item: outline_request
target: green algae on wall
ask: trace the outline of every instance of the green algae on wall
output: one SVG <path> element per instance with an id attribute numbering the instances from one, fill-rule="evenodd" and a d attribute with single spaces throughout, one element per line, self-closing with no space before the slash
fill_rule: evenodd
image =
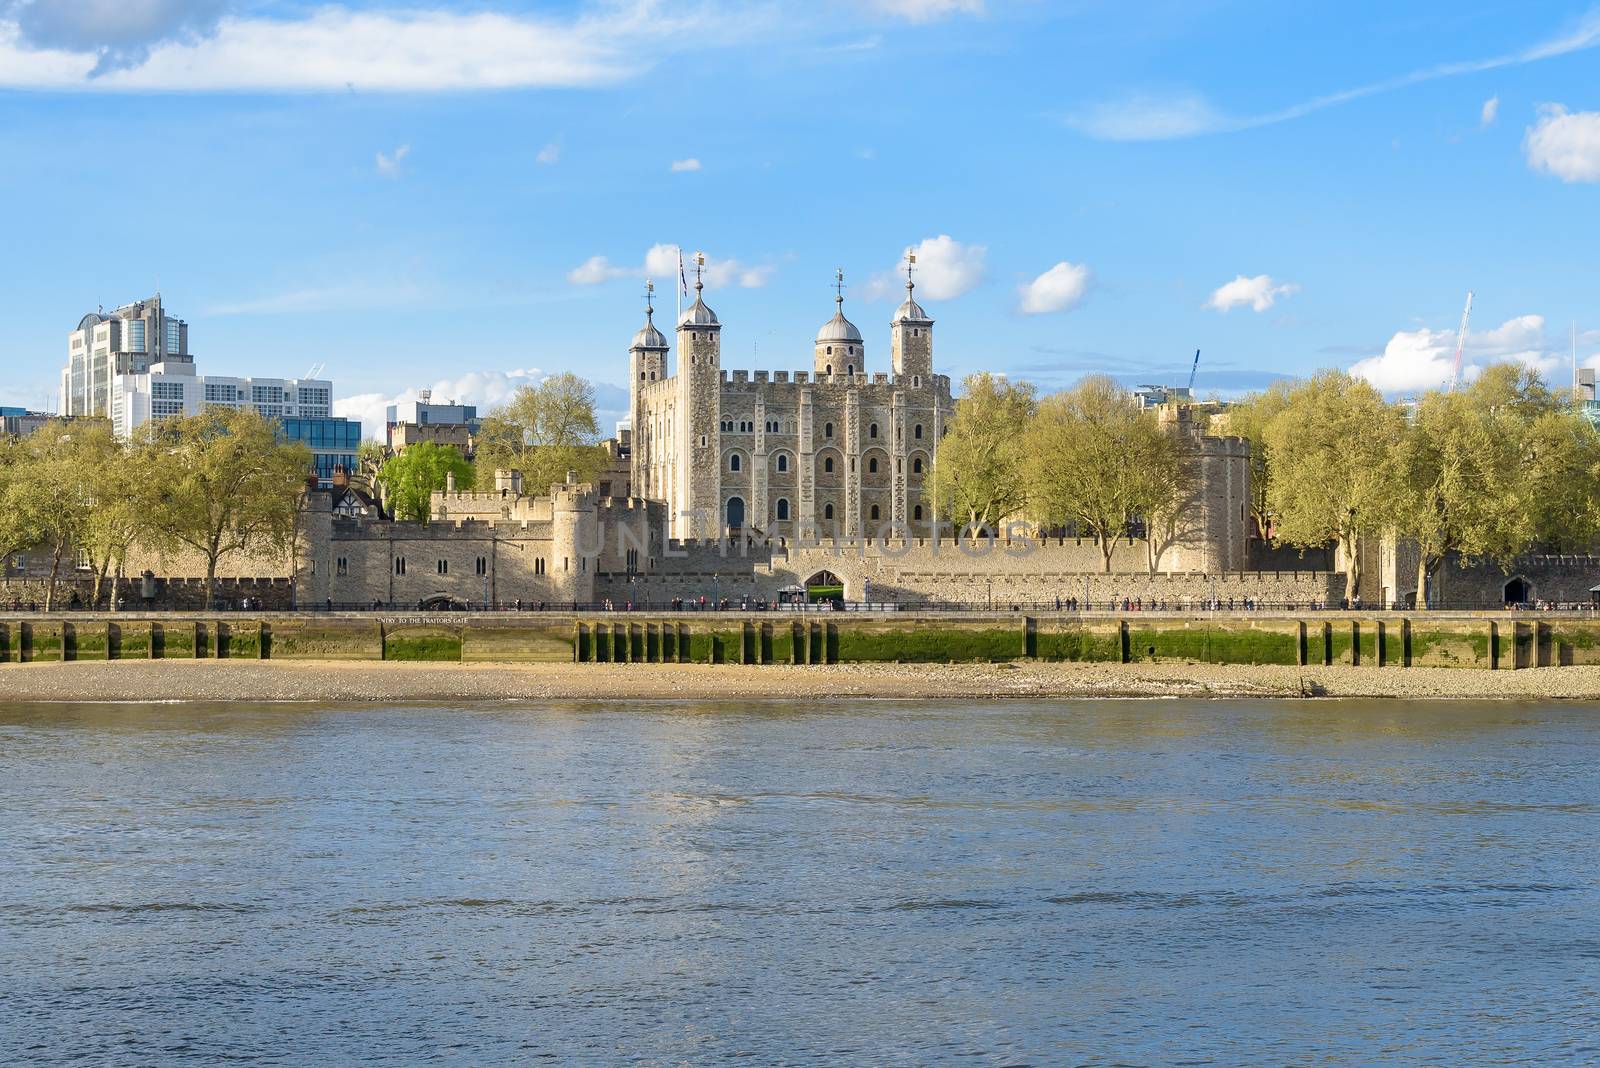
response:
<path id="1" fill-rule="evenodd" d="M 1020 626 L 998 627 L 991 624 L 934 623 L 920 624 L 909 621 L 905 624 L 848 623 L 838 625 L 835 661 L 843 663 L 868 662 L 1002 662 L 1020 658 L 1023 652 L 1023 638 Z"/>
<path id="2" fill-rule="evenodd" d="M 396 661 L 461 661 L 463 651 L 462 630 L 444 625 L 417 624 L 392 627 L 384 633 L 383 659 Z"/>
<path id="3" fill-rule="evenodd" d="M 1256 623 L 1251 621 L 1193 622 L 1176 621 L 1171 623 L 1154 622 L 1137 627 L 1129 625 L 1127 640 L 1129 661 L 1178 660 L 1213 663 L 1298 665 L 1300 657 L 1299 624 Z"/>
<path id="4" fill-rule="evenodd" d="M 269 654 L 272 659 L 375 660 L 382 658 L 381 628 L 374 622 L 334 620 L 276 620 L 270 624 Z"/>
<path id="5" fill-rule="evenodd" d="M 63 624 L 58 622 L 33 622 L 25 625 L 23 652 L 26 660 L 32 662 L 50 662 L 62 660 L 64 651 Z"/>

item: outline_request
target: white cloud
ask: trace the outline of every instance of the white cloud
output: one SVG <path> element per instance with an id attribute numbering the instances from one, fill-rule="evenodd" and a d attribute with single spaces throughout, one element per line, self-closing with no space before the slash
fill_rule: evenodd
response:
<path id="1" fill-rule="evenodd" d="M 870 6 L 879 12 L 915 22 L 928 22 L 956 14 L 982 15 L 985 10 L 984 0 L 869 0 Z"/>
<path id="2" fill-rule="evenodd" d="M 410 144 L 403 144 L 396 149 L 392 155 L 388 155 L 380 151 L 376 155 L 376 166 L 379 173 L 386 176 L 396 176 L 400 173 L 402 161 L 410 154 Z"/>
<path id="3" fill-rule="evenodd" d="M 1452 374 L 1458 331 L 1422 329 L 1394 333 L 1381 354 L 1356 362 L 1350 374 L 1365 379 L 1386 393 L 1410 393 L 1448 386 Z M 1488 363 L 1512 361 L 1534 368 L 1549 380 L 1566 365 L 1567 355 L 1558 348 L 1552 349 L 1546 336 L 1543 316 L 1525 315 L 1511 319 L 1491 330 L 1475 333 L 1469 330 L 1463 353 L 1462 382 L 1474 379 Z"/>
<path id="4" fill-rule="evenodd" d="M 594 5 L 575 18 L 562 19 L 480 11 L 352 9 L 332 4 L 295 17 L 230 16 L 198 19 L 202 0 L 38 0 L 20 7 L 0 3 L 0 87 L 108 91 L 413 91 L 595 86 L 621 83 L 648 69 L 645 46 L 656 54 L 692 42 L 698 46 L 734 40 L 766 24 L 761 13 L 731 21 L 706 4 L 670 14 L 653 0 L 628 0 Z M 125 9 L 187 8 L 185 15 L 150 20 L 150 29 L 123 49 L 106 24 L 95 35 L 41 34 L 26 19 L 64 4 L 113 12 Z"/>
<path id="5" fill-rule="evenodd" d="M 1247 278 L 1242 274 L 1215 290 L 1208 299 L 1206 307 L 1225 313 L 1235 307 L 1248 305 L 1256 312 L 1263 312 L 1273 307 L 1279 297 L 1286 297 L 1301 289 L 1297 284 L 1276 282 L 1271 276 L 1265 274 Z"/>
<path id="6" fill-rule="evenodd" d="M 1026 314 L 1044 314 L 1068 310 L 1080 303 L 1086 293 L 1090 279 L 1090 270 L 1085 266 L 1062 261 L 1030 282 L 1019 287 L 1019 310 Z"/>
<path id="7" fill-rule="evenodd" d="M 1483 103 L 1480 113 L 1480 125 L 1486 127 L 1495 123 L 1497 119 L 1500 103 L 1498 95 L 1490 98 Z"/>
<path id="8" fill-rule="evenodd" d="M 561 153 L 560 145 L 553 143 L 548 143 L 541 148 L 535 157 L 537 163 L 544 165 L 553 165 L 559 161 Z"/>
<path id="9" fill-rule="evenodd" d="M 946 234 L 924 240 L 906 251 L 917 257 L 915 278 L 920 295 L 935 300 L 955 299 L 969 292 L 981 283 L 985 277 L 986 246 L 961 243 Z M 900 264 L 871 278 L 866 289 L 867 299 L 882 299 L 899 295 L 903 286 L 905 258 L 903 253 Z"/>
<path id="10" fill-rule="evenodd" d="M 612 266 L 606 256 L 596 255 L 587 260 L 582 264 L 568 272 L 567 279 L 570 283 L 577 285 L 593 285 L 636 274 L 632 268 Z"/>
<path id="11" fill-rule="evenodd" d="M 1600 112 L 1569 112 L 1561 105 L 1546 105 L 1540 108 L 1540 120 L 1526 131 L 1523 145 L 1528 164 L 1535 170 L 1551 174 L 1565 182 L 1600 182 Z"/>
<path id="12" fill-rule="evenodd" d="M 703 169 L 699 158 L 690 158 L 673 161 L 670 165 L 670 170 L 675 173 L 697 172 Z"/>
<path id="13" fill-rule="evenodd" d="M 169 39 L 194 40 L 214 33 L 224 9 L 224 0 L 18 0 L 8 5 L 0 3 L 0 12 L 10 8 L 22 44 L 35 49 L 62 49 L 95 55 L 97 61 L 88 76 L 97 77 L 111 71 L 139 65 L 147 58 L 153 45 Z"/>
<path id="14" fill-rule="evenodd" d="M 1255 128 L 1295 119 L 1333 106 L 1435 80 L 1522 65 L 1594 48 L 1600 44 L 1600 11 L 1591 11 L 1578 21 L 1573 30 L 1521 50 L 1486 59 L 1441 64 L 1372 83 L 1319 96 L 1278 110 L 1254 115 L 1229 115 L 1192 90 L 1162 97 L 1139 93 L 1094 105 L 1064 116 L 1065 123 L 1092 138 L 1119 141 L 1164 140 Z"/>
<path id="15" fill-rule="evenodd" d="M 433 400 L 441 403 L 453 401 L 465 404 L 477 404 L 480 416 L 507 402 L 520 386 L 537 386 L 546 375 L 536 367 L 503 371 L 472 371 L 455 378 L 437 380 L 431 387 Z M 419 388 L 408 388 L 397 394 L 373 393 L 359 394 L 334 400 L 333 410 L 335 415 L 360 420 L 365 438 L 379 440 L 384 437 L 388 406 L 416 400 L 419 394 Z"/>
<path id="16" fill-rule="evenodd" d="M 656 244 L 646 251 L 642 266 L 613 265 L 606 256 L 594 256 L 569 272 L 566 279 L 576 285 L 594 285 L 622 278 L 653 279 L 663 281 L 662 290 L 669 290 L 678 283 L 678 247 L 667 244 Z M 775 270 L 770 264 L 754 265 L 733 258 L 723 259 L 707 256 L 704 278 L 710 288 L 737 286 L 743 288 L 760 288 L 766 285 Z M 693 278 L 693 253 L 685 251 L 683 255 L 686 276 Z"/>

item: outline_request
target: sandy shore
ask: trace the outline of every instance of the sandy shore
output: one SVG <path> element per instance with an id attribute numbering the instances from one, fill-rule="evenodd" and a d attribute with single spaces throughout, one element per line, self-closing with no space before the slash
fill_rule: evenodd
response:
<path id="1" fill-rule="evenodd" d="M 192 700 L 395 701 L 531 699 L 811 699 L 832 697 L 951 698 L 1136 696 L 1600 699 L 1600 667 L 1570 667 L 1515 671 L 1157 664 L 843 665 L 827 667 L 668 665 L 545 665 L 373 663 L 306 661 L 130 661 L 0 665 L 0 701 Z"/>

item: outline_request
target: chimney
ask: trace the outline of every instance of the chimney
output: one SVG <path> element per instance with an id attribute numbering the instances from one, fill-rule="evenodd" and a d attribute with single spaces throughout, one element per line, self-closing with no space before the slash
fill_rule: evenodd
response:
<path id="1" fill-rule="evenodd" d="M 333 487 L 337 489 L 347 488 L 349 484 L 348 473 L 343 465 L 336 465 L 333 469 L 331 482 Z"/>

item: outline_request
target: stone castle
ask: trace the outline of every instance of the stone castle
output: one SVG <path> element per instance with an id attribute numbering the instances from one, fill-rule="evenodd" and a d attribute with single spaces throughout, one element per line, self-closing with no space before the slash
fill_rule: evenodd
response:
<path id="1" fill-rule="evenodd" d="M 633 493 L 665 504 L 669 537 L 701 540 L 747 530 L 771 537 L 797 538 L 876 536 L 919 529 L 933 518 L 923 490 L 953 409 L 950 379 L 933 371 L 933 321 L 917 302 L 908 266 L 907 295 L 890 322 L 890 373 L 870 372 L 863 334 L 843 315 L 842 272 L 835 314 L 815 336 L 813 370 L 792 372 L 723 371 L 721 360 L 721 323 L 705 301 L 697 263 L 694 301 L 677 322 L 677 365 L 669 375 L 667 340 L 654 324 L 652 306 L 629 348 Z"/>
<path id="2" fill-rule="evenodd" d="M 725 372 L 721 366 L 721 324 L 706 303 L 697 270 L 694 301 L 678 321 L 676 374 L 668 374 L 668 341 L 653 324 L 653 306 L 628 350 L 633 422 L 625 491 L 616 496 L 572 479 L 554 486 L 525 487 L 518 471 L 499 471 L 494 486 L 461 493 L 452 484 L 432 496 L 429 524 L 397 522 L 339 507 L 340 488 L 309 493 L 298 549 L 289 559 L 228 561 L 228 578 L 289 579 L 299 604 L 437 606 L 471 604 L 660 604 L 672 601 L 757 602 L 804 595 L 807 586 L 842 587 L 846 601 L 913 604 L 1144 598 L 1175 603 L 1234 598 L 1284 603 L 1326 601 L 1343 581 L 1310 564 L 1291 564 L 1281 572 L 1251 571 L 1249 450 L 1243 439 L 1206 436 L 1182 405 L 1163 406 L 1159 419 L 1191 444 L 1187 498 L 1174 523 L 1117 541 L 1107 573 L 1100 547 L 1089 538 L 1044 537 L 1021 530 L 973 539 L 937 522 L 924 490 L 954 408 L 949 379 L 932 368 L 932 319 L 915 300 L 913 279 L 891 321 L 890 374 L 870 371 L 861 332 L 844 316 L 842 291 L 834 314 L 817 335 L 811 372 Z M 192 560 L 129 560 L 131 574 L 147 566 L 164 576 L 204 575 Z"/>

